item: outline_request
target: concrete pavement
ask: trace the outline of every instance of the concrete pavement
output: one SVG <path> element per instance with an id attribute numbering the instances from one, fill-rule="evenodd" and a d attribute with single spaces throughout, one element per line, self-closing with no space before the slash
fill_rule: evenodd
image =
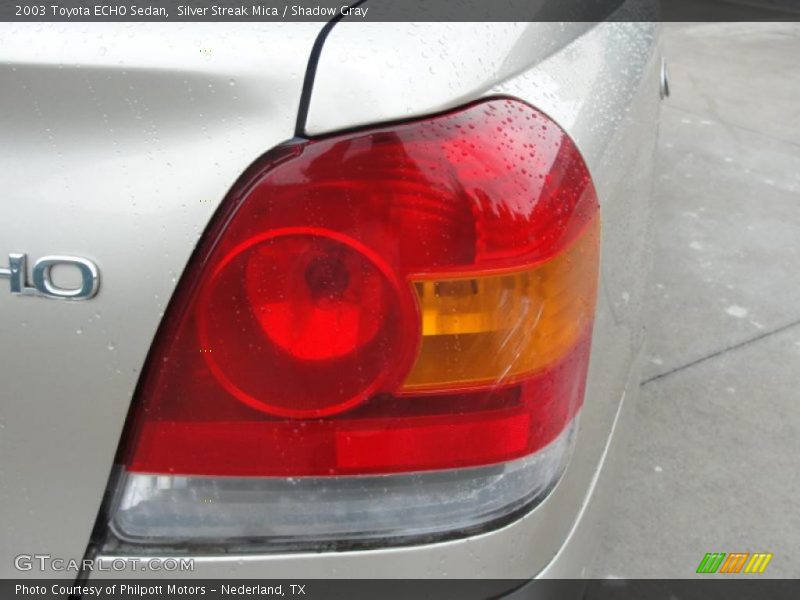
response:
<path id="1" fill-rule="evenodd" d="M 649 318 L 649 358 L 622 469 L 622 477 L 596 563 L 594 576 L 643 577 L 691 577 L 706 552 L 773 552 L 767 576 L 800 577 L 800 287 L 800 35 L 800 23 L 665 24 L 665 54 L 670 70 L 672 96 L 664 103 L 655 201 L 655 266 Z"/>

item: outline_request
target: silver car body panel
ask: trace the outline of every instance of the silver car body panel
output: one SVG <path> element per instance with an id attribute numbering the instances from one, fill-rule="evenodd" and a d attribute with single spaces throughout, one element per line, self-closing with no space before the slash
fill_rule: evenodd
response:
<path id="1" fill-rule="evenodd" d="M 0 348 L 0 375 L 6 383 L 0 410 L 0 468 L 4 517 L 0 557 L 4 574 L 21 547 L 78 557 L 82 554 L 98 507 L 131 396 L 162 311 L 202 229 L 237 175 L 265 150 L 292 135 L 304 64 L 318 27 L 208 26 L 208 30 L 120 26 L 115 38 L 137 33 L 121 47 L 95 41 L 110 30 L 55 28 L 44 47 L 31 48 L 31 30 L 16 26 L 0 53 L 1 66 L 29 83 L 0 89 L 0 105 L 14 110 L 0 131 L 16 140 L 14 152 L 4 143 L 3 171 L 14 199 L 0 224 L 0 254 L 21 250 L 34 257 L 50 253 L 73 253 L 96 261 L 104 283 L 96 299 L 77 305 L 0 294 L 0 326 L 5 343 Z M 603 226 L 601 285 L 587 392 L 573 458 L 561 482 L 543 503 L 520 520 L 488 533 L 435 544 L 348 552 L 196 557 L 194 577 L 529 577 L 537 574 L 575 576 L 584 573 L 592 554 L 588 525 L 603 513 L 590 494 L 608 476 L 600 475 L 615 422 L 620 425 L 638 390 L 638 362 L 643 340 L 641 316 L 648 262 L 646 248 L 653 150 L 659 98 L 658 24 L 642 23 L 566 24 L 549 23 L 343 24 L 335 26 L 322 49 L 305 129 L 310 135 L 440 111 L 489 95 L 515 95 L 549 114 L 573 137 L 589 165 L 600 197 Z M 27 176 L 23 165 L 45 160 L 44 177 Z M 203 55 L 208 40 L 217 40 L 221 59 Z M 91 30 L 84 48 L 74 42 Z M 196 47 L 198 56 L 188 56 L 186 46 Z M 118 576 L 158 575 L 126 572 Z"/>
<path id="2" fill-rule="evenodd" d="M 592 23 L 351 23 L 346 21 L 337 24 L 329 34 L 319 60 L 306 125 L 306 132 L 312 135 L 385 121 L 419 116 L 459 106 L 485 94 L 501 83 L 525 72 L 591 28 Z"/>
<path id="3" fill-rule="evenodd" d="M 83 556 L 99 508 L 135 385 L 165 307 L 199 237 L 220 202 L 242 171 L 263 152 L 293 136 L 306 63 L 322 23 L 246 24 L 0 24 L 0 179 L 4 182 L 0 235 L 0 258 L 19 251 L 34 259 L 51 253 L 86 257 L 97 264 L 102 279 L 98 296 L 85 302 L 64 302 L 8 294 L 8 279 L 0 279 L 0 512 L 0 576 L 36 576 L 37 572 L 13 571 L 13 556 L 22 553 L 45 553 L 69 559 Z"/>

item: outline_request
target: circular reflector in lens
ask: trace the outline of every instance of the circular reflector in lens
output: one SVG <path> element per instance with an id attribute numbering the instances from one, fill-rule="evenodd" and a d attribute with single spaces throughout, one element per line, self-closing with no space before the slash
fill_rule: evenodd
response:
<path id="1" fill-rule="evenodd" d="M 345 356 L 370 343 L 378 333 L 385 314 L 396 294 L 379 267 L 366 256 L 352 247 L 328 238 L 303 235 L 286 235 L 260 244 L 250 252 L 245 271 L 245 281 L 248 299 L 258 322 L 271 341 L 294 357 L 307 360 L 327 360 Z"/>
<path id="2" fill-rule="evenodd" d="M 202 293 L 203 310 L 199 311 L 198 330 L 204 357 L 219 383 L 236 398 L 254 408 L 270 414 L 300 418 L 309 418 L 334 414 L 352 408 L 386 386 L 395 385 L 405 376 L 414 358 L 419 332 L 419 321 L 409 285 L 401 283 L 389 267 L 366 246 L 342 234 L 321 228 L 284 228 L 251 238 L 233 249 L 219 265 Z"/>

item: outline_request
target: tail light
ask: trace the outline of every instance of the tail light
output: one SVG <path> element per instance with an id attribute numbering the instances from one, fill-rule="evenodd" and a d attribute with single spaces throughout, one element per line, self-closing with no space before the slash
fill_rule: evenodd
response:
<path id="1" fill-rule="evenodd" d="M 488 526 L 536 502 L 555 484 L 566 462 L 571 431 L 583 397 L 597 286 L 599 227 L 597 199 L 587 168 L 571 140 L 548 117 L 517 100 L 493 99 L 432 118 L 284 145 L 257 162 L 230 193 L 184 275 L 148 359 L 123 457 L 125 474 L 112 516 L 112 529 L 121 540 L 296 547 L 330 542 L 379 543 L 450 534 Z"/>

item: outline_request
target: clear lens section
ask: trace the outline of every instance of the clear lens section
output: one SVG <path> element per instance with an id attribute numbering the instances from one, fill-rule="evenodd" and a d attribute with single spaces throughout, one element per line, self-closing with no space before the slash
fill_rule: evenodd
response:
<path id="1" fill-rule="evenodd" d="M 125 473 L 110 527 L 119 541 L 131 543 L 199 544 L 258 550 L 278 550 L 323 547 L 329 544 L 385 544 L 435 539 L 442 534 L 456 534 L 485 528 L 541 500 L 558 480 L 567 462 L 575 426 L 574 421 L 560 436 L 539 452 L 518 460 L 485 467 L 375 476 L 272 478 L 174 476 Z"/>

